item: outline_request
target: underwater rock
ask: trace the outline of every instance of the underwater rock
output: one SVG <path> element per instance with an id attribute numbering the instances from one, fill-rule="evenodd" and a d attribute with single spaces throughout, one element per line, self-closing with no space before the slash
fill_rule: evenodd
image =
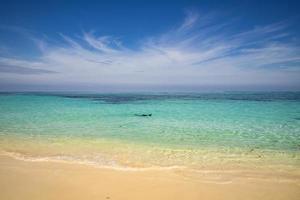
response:
<path id="1" fill-rule="evenodd" d="M 135 116 L 144 117 L 148 117 L 152 116 L 152 113 L 148 114 L 135 114 Z"/>

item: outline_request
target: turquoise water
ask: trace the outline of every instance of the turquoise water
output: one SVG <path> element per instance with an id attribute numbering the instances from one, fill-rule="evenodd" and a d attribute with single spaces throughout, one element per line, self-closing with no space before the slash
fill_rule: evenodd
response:
<path id="1" fill-rule="evenodd" d="M 175 164 L 184 165 L 188 162 L 201 165 L 206 161 L 207 154 L 214 153 L 216 163 L 221 157 L 223 161 L 232 160 L 233 155 L 236 161 L 254 158 L 264 159 L 269 162 L 275 157 L 282 161 L 282 154 L 286 159 L 286 164 L 299 165 L 300 140 L 300 93 L 294 92 L 278 92 L 256 93 L 237 92 L 233 93 L 174 94 L 79 94 L 63 93 L 57 94 L 51 93 L 1 93 L 0 98 L 0 148 L 4 151 L 23 153 L 33 153 L 27 149 L 35 149 L 35 155 L 41 156 L 83 156 L 89 159 L 99 159 L 99 155 L 113 157 L 117 160 L 121 158 L 123 163 L 129 163 L 131 159 L 146 163 L 170 165 Z M 151 113 L 153 116 L 138 116 Z M 162 156 L 164 162 L 156 157 Z M 147 152 L 146 156 L 142 152 Z"/>

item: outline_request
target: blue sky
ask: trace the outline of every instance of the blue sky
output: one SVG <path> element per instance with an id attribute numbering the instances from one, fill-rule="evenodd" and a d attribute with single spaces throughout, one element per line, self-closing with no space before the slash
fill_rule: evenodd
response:
<path id="1" fill-rule="evenodd" d="M 1 1 L 0 12 L 0 90 L 5 91 L 19 90 L 40 91 L 112 91 L 187 91 L 220 90 L 300 90 L 300 37 L 299 13 L 300 4 L 296 1 L 155 1 L 149 2 L 127 1 Z"/>

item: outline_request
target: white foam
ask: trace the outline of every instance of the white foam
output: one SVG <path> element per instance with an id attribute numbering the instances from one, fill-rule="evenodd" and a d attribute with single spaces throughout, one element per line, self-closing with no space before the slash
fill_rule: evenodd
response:
<path id="1" fill-rule="evenodd" d="M 38 156 L 30 156 L 15 152 L 2 151 L 1 150 L 0 155 L 6 156 L 19 160 L 33 162 L 56 162 L 72 164 L 78 164 L 87 165 L 99 168 L 107 169 L 111 169 L 121 171 L 140 171 L 161 170 L 169 170 L 180 169 L 184 169 L 187 167 L 181 166 L 162 166 L 140 167 L 136 167 L 122 166 L 112 161 L 99 162 L 86 159 L 71 157 L 73 156 L 46 156 L 42 157 Z"/>

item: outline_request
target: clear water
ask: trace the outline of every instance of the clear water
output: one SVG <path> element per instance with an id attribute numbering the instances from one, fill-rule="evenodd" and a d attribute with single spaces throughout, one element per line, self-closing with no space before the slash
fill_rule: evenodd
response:
<path id="1" fill-rule="evenodd" d="M 283 165 L 299 167 L 300 137 L 300 92 L 272 92 L 258 93 L 240 92 L 236 93 L 171 94 L 80 94 L 62 93 L 58 94 L 40 93 L 1 93 L 0 98 L 0 147 L 3 152 L 13 152 L 19 155 L 38 157 L 53 157 L 63 159 L 71 159 L 104 164 L 116 164 L 138 166 L 171 166 L 175 165 L 201 167 L 211 164 L 213 165 L 230 164 L 234 165 L 242 163 L 249 165 Z M 153 116 L 136 116 L 149 113 Z"/>

